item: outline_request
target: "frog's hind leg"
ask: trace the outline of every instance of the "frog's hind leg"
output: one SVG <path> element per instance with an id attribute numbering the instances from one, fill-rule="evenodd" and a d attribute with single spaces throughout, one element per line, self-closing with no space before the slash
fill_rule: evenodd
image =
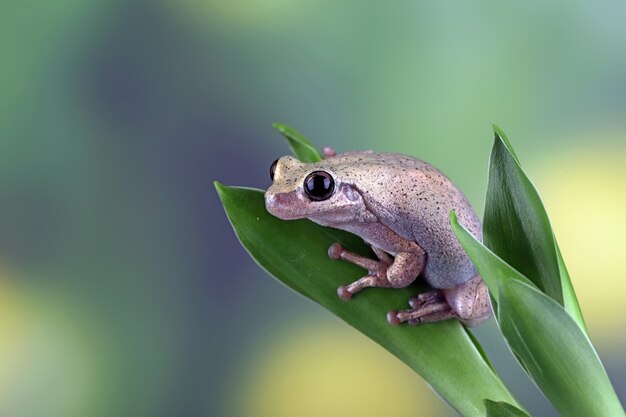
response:
<path id="1" fill-rule="evenodd" d="M 488 289 L 481 276 L 477 275 L 464 283 L 458 286 L 443 290 L 447 302 L 463 324 L 469 326 L 473 326 L 487 320 L 492 314 L 492 309 Z"/>
<path id="2" fill-rule="evenodd" d="M 418 296 L 410 299 L 409 302 L 412 308 L 398 311 L 390 311 L 387 315 L 388 322 L 392 325 L 397 325 L 403 322 L 411 324 L 440 321 L 457 317 L 455 313 L 446 300 L 443 292 L 439 290 L 435 290 L 419 294 Z"/>
<path id="3" fill-rule="evenodd" d="M 462 323 L 468 326 L 473 326 L 487 320 L 492 314 L 488 290 L 480 275 L 475 277 L 460 285 L 452 288 L 427 292 L 421 294 L 409 300 L 412 309 L 389 312 L 387 318 L 390 324 L 395 325 L 405 322 L 412 324 L 440 321 L 455 318 L 459 319 Z"/>
<path id="4" fill-rule="evenodd" d="M 414 309 L 419 307 L 423 305 L 437 302 L 441 301 L 445 301 L 445 296 L 441 290 L 432 290 L 434 291 L 429 291 L 421 293 L 414 297 L 408 300 L 409 305 Z"/>

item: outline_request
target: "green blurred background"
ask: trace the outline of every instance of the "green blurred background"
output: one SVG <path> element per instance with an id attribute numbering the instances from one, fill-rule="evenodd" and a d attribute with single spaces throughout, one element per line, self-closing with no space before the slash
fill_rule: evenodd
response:
<path id="1" fill-rule="evenodd" d="M 269 164 L 289 149 L 269 124 L 277 120 L 301 130 L 318 146 L 333 145 L 338 151 L 372 149 L 412 154 L 441 168 L 462 188 L 479 213 L 483 210 L 492 122 L 499 123 L 510 136 L 525 167 L 544 198 L 589 324 L 591 336 L 622 399 L 626 397 L 625 323 L 626 255 L 626 5 L 623 1 L 419 2 L 254 0 L 104 1 L 34 1 L 0 2 L 0 417 L 160 416 L 449 416 L 454 414 L 410 369 L 319 307 L 278 284 L 257 267 L 238 244 L 213 189 L 212 182 L 267 188 Z M 492 321 L 475 330 L 505 381 L 535 416 L 555 416 L 550 406 L 515 364 Z"/>

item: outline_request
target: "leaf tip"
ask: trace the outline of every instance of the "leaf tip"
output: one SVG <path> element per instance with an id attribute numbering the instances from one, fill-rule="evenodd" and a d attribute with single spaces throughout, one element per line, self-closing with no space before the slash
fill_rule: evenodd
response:
<path id="1" fill-rule="evenodd" d="M 494 146 L 499 143 L 504 146 L 507 150 L 513 157 L 519 165 L 519 161 L 510 141 L 507 136 L 501 128 L 498 125 L 494 124 L 492 126 L 494 133 L 495 138 L 495 142 Z"/>
<path id="2" fill-rule="evenodd" d="M 456 214 L 454 210 L 450 210 L 449 215 L 450 222 L 453 226 L 458 223 L 457 215 Z"/>
<path id="3" fill-rule="evenodd" d="M 286 132 L 288 129 L 288 127 L 282 123 L 274 122 L 273 124 L 272 122 L 272 127 L 282 133 Z"/>
<path id="4" fill-rule="evenodd" d="M 496 137 L 506 137 L 505 133 L 503 131 L 496 123 L 492 124 L 492 128 Z M 488 401 L 487 399 L 486 401 Z"/>
<path id="5" fill-rule="evenodd" d="M 213 184 L 220 199 L 221 200 L 223 200 L 224 195 L 227 190 L 229 187 L 223 184 L 218 181 L 214 181 Z"/>

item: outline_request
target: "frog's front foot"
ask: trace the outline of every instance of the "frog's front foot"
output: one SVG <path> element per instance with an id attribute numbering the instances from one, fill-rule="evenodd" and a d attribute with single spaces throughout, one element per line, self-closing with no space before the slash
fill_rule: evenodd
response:
<path id="1" fill-rule="evenodd" d="M 387 271 L 389 264 L 386 258 L 377 261 L 348 251 L 339 244 L 335 243 L 329 247 L 328 252 L 329 257 L 333 259 L 341 259 L 359 266 L 367 270 L 369 274 L 356 281 L 344 286 L 339 287 L 337 291 L 339 297 L 344 300 L 348 300 L 355 294 L 368 287 L 388 287 L 389 283 L 387 279 Z"/>

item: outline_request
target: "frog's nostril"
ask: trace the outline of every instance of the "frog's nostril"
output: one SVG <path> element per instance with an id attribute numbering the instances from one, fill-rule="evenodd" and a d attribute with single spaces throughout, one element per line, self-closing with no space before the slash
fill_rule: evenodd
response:
<path id="1" fill-rule="evenodd" d="M 289 202 L 290 198 L 289 194 L 285 193 L 278 193 L 273 196 L 275 203 L 280 204 L 285 204 Z"/>
<path id="2" fill-rule="evenodd" d="M 284 220 L 289 220 L 299 218 L 301 218 L 297 198 L 292 192 L 286 192 L 282 193 L 267 193 L 265 197 L 265 204 L 268 212 L 273 215 Z"/>

